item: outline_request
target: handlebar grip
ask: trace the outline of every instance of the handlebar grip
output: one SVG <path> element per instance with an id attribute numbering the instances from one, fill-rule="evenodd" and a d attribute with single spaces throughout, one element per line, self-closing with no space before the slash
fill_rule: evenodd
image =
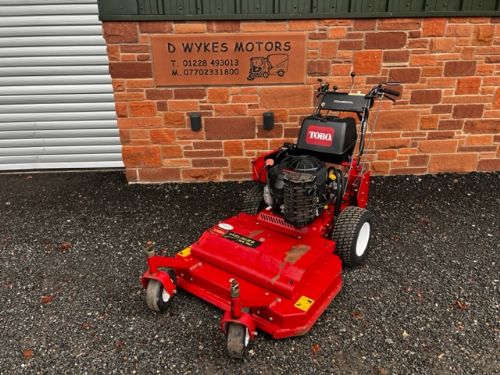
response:
<path id="1" fill-rule="evenodd" d="M 400 92 L 386 88 L 383 88 L 382 90 L 384 93 L 398 97 L 400 96 Z"/>

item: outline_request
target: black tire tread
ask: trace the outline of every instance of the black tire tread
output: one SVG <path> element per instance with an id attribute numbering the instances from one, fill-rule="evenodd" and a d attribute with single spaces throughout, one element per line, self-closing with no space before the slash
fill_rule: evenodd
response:
<path id="1" fill-rule="evenodd" d="M 332 235 L 332 239 L 336 242 L 336 253 L 341 259 L 344 266 L 351 267 L 355 266 L 352 261 L 351 252 L 352 243 L 356 240 L 356 232 L 357 226 L 363 215 L 366 215 L 367 210 L 356 206 L 348 206 L 340 214 L 336 221 Z"/>
<path id="2" fill-rule="evenodd" d="M 256 184 L 246 193 L 243 202 L 243 207 L 242 212 L 247 214 L 254 215 L 258 213 L 263 207 L 263 191 L 264 187 L 260 184 Z"/>
<path id="3" fill-rule="evenodd" d="M 243 358 L 245 351 L 245 343 L 246 327 L 240 324 L 233 323 L 229 323 L 227 330 L 227 347 L 229 355 L 233 358 L 239 358 L 239 359 Z"/>

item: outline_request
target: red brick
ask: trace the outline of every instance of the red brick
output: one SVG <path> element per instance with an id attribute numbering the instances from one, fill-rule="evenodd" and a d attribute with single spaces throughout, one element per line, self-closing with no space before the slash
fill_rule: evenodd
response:
<path id="1" fill-rule="evenodd" d="M 210 149 L 221 150 L 222 148 L 222 142 L 218 141 L 195 141 L 197 142 L 193 142 L 193 148 L 196 150 L 212 150 Z"/>
<path id="2" fill-rule="evenodd" d="M 483 159 L 479 160 L 477 168 L 478 171 L 500 171 L 500 159 L 496 158 L 498 159 Z"/>
<path id="3" fill-rule="evenodd" d="M 108 44 L 130 43 L 134 43 L 138 41 L 138 37 L 137 22 L 116 22 L 104 21 L 103 24 L 103 35 L 105 39 Z"/>
<path id="4" fill-rule="evenodd" d="M 484 46 L 491 45 L 494 37 L 495 27 L 494 25 L 477 25 L 474 29 L 474 33 L 472 43 L 474 45 L 480 45 Z"/>
<path id="5" fill-rule="evenodd" d="M 480 104 L 458 104 L 454 106 L 453 111 L 453 118 L 478 118 L 482 117 L 484 105 Z"/>
<path id="6" fill-rule="evenodd" d="M 127 103 L 121 102 L 115 102 L 115 110 L 118 117 L 127 117 L 128 113 L 128 107 Z"/>
<path id="7" fill-rule="evenodd" d="M 375 142 L 375 148 L 378 149 L 396 149 L 404 147 L 409 147 L 410 143 L 410 139 L 402 138 L 393 138 L 391 139 L 376 139 Z"/>
<path id="8" fill-rule="evenodd" d="M 130 79 L 125 81 L 127 89 L 129 89 L 150 88 L 154 86 L 154 82 L 153 79 Z"/>
<path id="9" fill-rule="evenodd" d="M 180 168 L 139 168 L 138 171 L 138 178 L 139 182 L 148 183 L 146 182 L 157 183 L 179 181 L 180 179 Z"/>
<path id="10" fill-rule="evenodd" d="M 194 181 L 192 180 L 199 181 L 216 181 L 221 179 L 222 172 L 220 168 L 209 168 L 211 169 L 203 168 L 198 168 L 194 169 L 188 169 L 182 170 L 182 180 Z"/>
<path id="11" fill-rule="evenodd" d="M 474 26 L 470 25 L 458 24 L 460 25 L 448 25 L 445 36 L 449 37 L 470 37 L 472 34 L 473 27 Z"/>
<path id="12" fill-rule="evenodd" d="M 152 77 L 152 70 L 151 63 L 143 62 L 109 62 L 109 68 L 110 74 L 112 78 L 145 78 Z"/>
<path id="13" fill-rule="evenodd" d="M 444 75 L 448 77 L 453 76 L 474 76 L 476 69 L 476 61 L 447 61 L 445 64 Z"/>
<path id="14" fill-rule="evenodd" d="M 391 160 L 396 159 L 397 155 L 397 151 L 395 150 L 380 150 L 382 151 L 378 151 L 377 156 L 379 160 Z"/>
<path id="15" fill-rule="evenodd" d="M 210 32 L 239 32 L 240 30 L 240 22 L 238 21 L 211 21 L 207 22 L 207 31 Z"/>
<path id="16" fill-rule="evenodd" d="M 107 47 L 107 51 L 108 57 L 110 61 L 120 61 L 120 46 L 118 45 L 114 45 L 108 44 Z"/>
<path id="17" fill-rule="evenodd" d="M 230 161 L 230 168 L 231 172 L 249 172 L 251 169 L 251 159 L 247 158 L 231 158 Z"/>
<path id="18" fill-rule="evenodd" d="M 382 55 L 382 51 L 378 50 L 372 51 L 365 50 L 361 51 L 354 51 L 354 71 L 358 74 L 380 74 Z"/>
<path id="19" fill-rule="evenodd" d="M 429 140 L 446 139 L 453 139 L 455 135 L 455 131 L 451 130 L 449 131 L 429 131 L 427 135 L 427 139 Z"/>
<path id="20" fill-rule="evenodd" d="M 437 129 L 438 125 L 439 117 L 430 115 L 428 116 L 421 116 L 420 119 L 420 127 L 418 127 L 422 130 L 426 130 Z"/>
<path id="21" fill-rule="evenodd" d="M 500 88 L 497 88 L 495 92 L 493 106 L 493 108 L 497 108 L 500 109 Z"/>
<path id="22" fill-rule="evenodd" d="M 418 144 L 418 150 L 423 153 L 449 153 L 456 152 L 457 148 L 458 142 L 457 140 L 428 140 L 424 141 L 420 141 Z"/>
<path id="23" fill-rule="evenodd" d="M 365 44 L 365 49 L 399 49 L 405 46 L 407 38 L 405 32 L 367 32 L 365 38 L 366 39 Z"/>
<path id="24" fill-rule="evenodd" d="M 146 92 L 146 98 L 150 100 L 166 100 L 171 99 L 173 98 L 173 94 L 171 89 L 147 89 Z"/>
<path id="25" fill-rule="evenodd" d="M 229 97 L 229 93 L 228 89 L 224 88 L 208 88 L 208 102 L 213 103 L 225 103 L 228 101 Z"/>
<path id="26" fill-rule="evenodd" d="M 128 91 L 130 92 L 117 92 L 114 94 L 115 100 L 116 102 L 135 101 L 141 101 L 145 99 L 144 94 L 143 92 L 132 92 Z"/>
<path id="27" fill-rule="evenodd" d="M 444 36 L 446 28 L 447 22 L 446 18 L 424 18 L 422 28 L 422 36 L 427 37 L 435 37 Z"/>
<path id="28" fill-rule="evenodd" d="M 417 18 L 388 18 L 386 19 L 379 19 L 377 29 L 380 30 L 413 30 L 420 29 L 421 25 L 421 20 Z"/>
<path id="29" fill-rule="evenodd" d="M 205 121 L 206 139 L 209 140 L 238 139 L 251 139 L 255 138 L 255 119 L 252 117 L 239 117 L 217 118 L 206 118 Z"/>
<path id="30" fill-rule="evenodd" d="M 457 87 L 455 91 L 455 94 L 459 95 L 468 94 L 478 94 L 481 83 L 481 78 L 479 77 L 465 77 L 457 80 Z"/>
<path id="31" fill-rule="evenodd" d="M 433 55 L 421 54 L 423 55 L 413 55 L 410 59 L 410 65 L 413 66 L 435 66 L 437 63 L 437 56 Z"/>
<path id="32" fill-rule="evenodd" d="M 205 98 L 207 94 L 206 89 L 174 89 L 174 98 L 177 99 L 201 99 Z"/>
<path id="33" fill-rule="evenodd" d="M 169 158 L 182 158 L 183 156 L 182 148 L 180 146 L 174 145 L 172 146 L 162 146 L 161 149 L 161 155 L 162 159 Z"/>
<path id="34" fill-rule="evenodd" d="M 374 161 L 370 163 L 370 170 L 375 174 L 380 175 L 384 175 L 389 173 L 390 167 L 390 162 L 386 161 Z"/>
<path id="35" fill-rule="evenodd" d="M 329 31 L 329 38 L 332 39 L 340 39 L 345 38 L 345 37 L 347 33 L 347 28 L 343 27 L 331 27 Z"/>
<path id="36" fill-rule="evenodd" d="M 485 59 L 485 63 L 489 63 L 494 64 L 500 63 L 500 56 L 486 56 Z"/>
<path id="37" fill-rule="evenodd" d="M 493 136 L 491 135 L 469 135 L 466 139 L 466 144 L 469 145 L 489 145 L 493 143 Z"/>
<path id="38" fill-rule="evenodd" d="M 439 122 L 438 129 L 441 130 L 459 130 L 463 128 L 463 120 L 440 120 Z"/>
<path id="39" fill-rule="evenodd" d="M 195 100 L 169 100 L 168 103 L 168 107 L 169 111 L 174 111 L 172 112 L 180 111 L 178 112 L 185 111 L 197 111 L 199 108 L 199 102 Z"/>
<path id="40" fill-rule="evenodd" d="M 122 148 L 122 154 L 124 163 L 126 168 L 133 167 L 156 167 L 161 165 L 160 150 L 159 146 L 153 146 L 149 145 L 145 146 L 130 146 L 124 145 Z"/>
<path id="41" fill-rule="evenodd" d="M 173 31 L 173 26 L 171 22 L 163 21 L 152 21 L 150 22 L 146 21 L 143 21 L 139 22 L 139 29 L 141 33 L 169 33 Z"/>
<path id="42" fill-rule="evenodd" d="M 493 152 L 493 153 L 497 150 L 497 146 L 495 145 L 488 146 L 482 145 L 483 146 L 477 145 L 462 145 L 458 147 L 458 151 L 461 152 Z"/>
<path id="43" fill-rule="evenodd" d="M 312 106 L 312 87 L 308 86 L 283 86 L 279 87 L 260 87 L 260 104 L 262 108 L 287 108 L 308 107 Z"/>
<path id="44" fill-rule="evenodd" d="M 311 76 L 326 76 L 330 74 L 331 63 L 327 60 L 315 60 L 313 61 L 308 61 L 307 66 L 307 74 Z"/>
<path id="45" fill-rule="evenodd" d="M 289 30 L 292 31 L 309 31 L 316 30 L 317 26 L 317 22 L 314 20 L 289 20 Z"/>
<path id="46" fill-rule="evenodd" d="M 254 140 L 250 140 L 244 141 L 244 149 L 247 150 L 268 150 L 269 146 L 269 142 L 266 140 L 261 139 L 258 139 Z"/>
<path id="47" fill-rule="evenodd" d="M 350 50 L 348 51 L 355 50 L 361 50 L 363 47 L 362 41 L 360 40 L 341 40 L 339 43 L 338 50 Z"/>
<path id="48" fill-rule="evenodd" d="M 432 108 L 431 113 L 434 114 L 438 114 L 451 113 L 453 107 L 451 106 L 453 105 L 433 105 Z"/>
<path id="49" fill-rule="evenodd" d="M 353 25 L 353 30 L 361 31 L 368 30 L 374 30 L 376 26 L 376 19 L 355 19 Z"/>
<path id="50" fill-rule="evenodd" d="M 130 45 L 121 45 L 120 49 L 122 53 L 150 53 L 150 49 L 149 45 L 145 45 L 134 44 Z"/>
<path id="51" fill-rule="evenodd" d="M 491 133 L 496 134 L 500 133 L 500 122 L 496 119 L 492 120 L 475 120 L 465 121 L 464 132 L 468 133 L 479 134 Z"/>
<path id="52" fill-rule="evenodd" d="M 187 150 L 184 152 L 184 156 L 188 158 L 206 158 L 221 157 L 223 154 L 222 150 Z"/>
<path id="53" fill-rule="evenodd" d="M 436 104 L 440 102 L 441 100 L 441 90 L 413 90 L 411 94 L 410 104 Z"/>
<path id="54" fill-rule="evenodd" d="M 438 38 L 434 39 L 431 39 L 430 51 L 435 52 L 433 53 L 440 52 L 444 52 L 448 53 L 452 52 L 456 50 L 456 41 L 452 38 Z"/>
<path id="55" fill-rule="evenodd" d="M 221 104 L 217 105 L 214 105 L 215 115 L 218 116 L 245 116 L 247 113 L 247 105 L 245 104 Z"/>
<path id="56" fill-rule="evenodd" d="M 383 51 L 383 61 L 387 63 L 398 62 L 408 62 L 409 58 L 409 51 L 407 50 L 402 50 L 400 51 Z"/>
<path id="57" fill-rule="evenodd" d="M 175 23 L 174 25 L 176 34 L 177 33 L 205 33 L 206 31 L 206 23 L 202 22 L 188 22 L 190 21 L 183 23 Z"/>
<path id="58" fill-rule="evenodd" d="M 242 141 L 224 141 L 223 145 L 224 151 L 224 156 L 242 156 L 243 154 L 243 145 Z"/>
<path id="59" fill-rule="evenodd" d="M 257 21 L 255 22 L 242 22 L 240 27 L 242 32 L 273 32 L 286 31 L 288 27 L 287 22 L 267 21 Z"/>
<path id="60" fill-rule="evenodd" d="M 408 164 L 411 167 L 418 167 L 427 166 L 429 160 L 429 156 L 427 155 L 412 155 L 409 157 Z"/>
<path id="61" fill-rule="evenodd" d="M 327 39 L 328 35 L 326 32 L 312 32 L 308 34 L 309 38 L 309 39 L 314 40 L 318 40 Z"/>
<path id="62" fill-rule="evenodd" d="M 419 82 L 420 78 L 420 68 L 393 68 L 395 69 L 390 69 L 389 74 L 389 81 L 392 81 L 402 83 L 415 83 Z"/>
<path id="63" fill-rule="evenodd" d="M 395 110 L 391 111 L 381 111 L 378 118 L 377 127 L 377 131 L 412 130 L 417 130 L 419 121 L 419 111 L 403 110 Z"/>
<path id="64" fill-rule="evenodd" d="M 120 129 L 124 129 L 139 128 L 143 129 L 156 128 L 160 127 L 162 124 L 161 118 L 157 117 L 147 117 L 143 118 L 119 118 L 117 122 Z"/>
<path id="65" fill-rule="evenodd" d="M 150 117 L 155 115 L 156 113 L 156 107 L 154 103 L 152 102 L 146 102 L 142 101 L 144 102 L 133 102 L 129 103 L 129 115 L 132 117 Z"/>
<path id="66" fill-rule="evenodd" d="M 477 154 L 466 153 L 464 154 L 435 154 L 430 157 L 429 166 L 429 173 L 452 172 L 470 172 L 476 170 L 477 160 Z"/>
<path id="67" fill-rule="evenodd" d="M 174 130 L 170 129 L 153 129 L 150 131 L 150 135 L 151 143 L 156 144 L 168 145 L 168 144 L 172 145 L 175 144 L 176 140 L 176 136 Z"/>
<path id="68" fill-rule="evenodd" d="M 166 127 L 173 128 L 182 128 L 186 126 L 186 114 L 183 112 L 166 112 L 165 114 L 164 112 L 163 122 Z"/>
<path id="69" fill-rule="evenodd" d="M 210 158 L 208 159 L 193 159 L 192 163 L 193 167 L 218 168 L 227 167 L 228 167 L 229 163 L 228 163 L 227 159 L 221 158 Z"/>

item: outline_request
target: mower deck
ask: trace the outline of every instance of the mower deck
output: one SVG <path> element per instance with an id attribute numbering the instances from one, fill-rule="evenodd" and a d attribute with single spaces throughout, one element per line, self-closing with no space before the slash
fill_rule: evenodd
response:
<path id="1" fill-rule="evenodd" d="M 270 334 L 276 339 L 305 334 L 312 326 L 340 290 L 342 282 L 341 273 L 342 267 L 341 260 L 334 253 L 335 242 L 324 238 L 322 231 L 330 220 L 327 214 L 317 219 L 310 225 L 299 230 L 288 224 L 279 216 L 265 210 L 258 215 L 239 214 L 224 221 L 204 232 L 199 240 L 172 258 L 156 256 L 149 258 L 150 268 L 143 278 L 155 278 L 152 269 L 167 267 L 175 270 L 177 286 L 226 311 L 231 311 L 233 303 L 230 290 L 231 280 L 236 280 L 239 285 L 239 304 L 244 312 L 250 315 L 256 327 Z"/>

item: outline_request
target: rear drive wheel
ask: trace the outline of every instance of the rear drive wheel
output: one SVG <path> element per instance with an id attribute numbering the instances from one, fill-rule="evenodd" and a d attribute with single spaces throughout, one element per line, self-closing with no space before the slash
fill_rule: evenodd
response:
<path id="1" fill-rule="evenodd" d="M 243 207 L 242 212 L 252 215 L 254 215 L 266 207 L 266 205 L 263 199 L 263 191 L 264 187 L 260 184 L 256 184 L 247 192 L 243 200 Z"/>
<path id="2" fill-rule="evenodd" d="M 372 226 L 372 215 L 368 210 L 355 206 L 349 206 L 341 212 L 335 223 L 332 239 L 336 242 L 336 252 L 340 257 L 344 266 L 353 267 L 360 265 L 365 260 L 368 255 Z"/>
<path id="3" fill-rule="evenodd" d="M 159 312 L 163 312 L 167 309 L 169 300 L 170 300 L 171 296 L 164 288 L 160 281 L 151 279 L 148 283 L 146 293 L 146 299 L 147 305 L 151 310 Z"/>
<path id="4" fill-rule="evenodd" d="M 240 359 L 244 356 L 249 340 L 248 330 L 244 325 L 235 323 L 229 323 L 227 328 L 227 332 L 226 336 L 227 340 L 227 346 L 228 352 L 231 357 Z"/>

